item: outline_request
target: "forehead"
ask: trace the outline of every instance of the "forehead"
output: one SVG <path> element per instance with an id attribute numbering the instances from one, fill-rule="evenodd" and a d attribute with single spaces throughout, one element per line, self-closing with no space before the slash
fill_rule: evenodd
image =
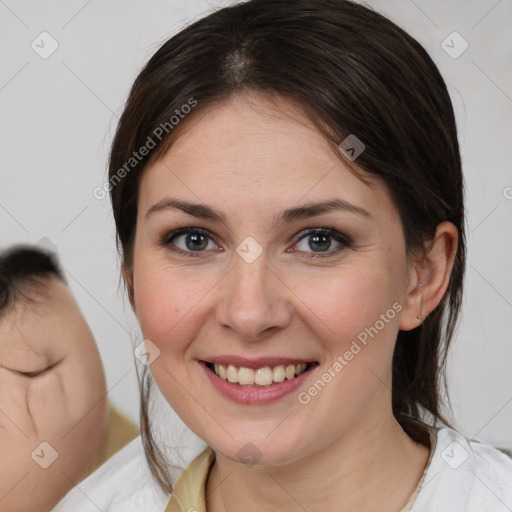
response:
<path id="1" fill-rule="evenodd" d="M 162 199 L 163 194 L 171 191 L 176 195 L 212 204 L 215 200 L 240 199 L 245 209 L 249 208 L 265 217 L 272 205 L 294 204 L 303 199 L 309 201 L 322 200 L 328 196 L 341 196 L 348 200 L 364 202 L 377 213 L 384 208 L 390 210 L 393 205 L 385 183 L 377 177 L 361 171 L 369 185 L 363 182 L 346 167 L 337 153 L 336 146 L 328 141 L 296 104 L 284 98 L 273 100 L 259 94 L 246 94 L 242 96 L 232 96 L 228 101 L 206 107 L 183 121 L 169 151 L 160 159 L 149 163 L 142 178 L 140 190 L 140 201 L 143 206 L 148 206 Z"/>
<path id="2" fill-rule="evenodd" d="M 52 345 L 56 344 L 63 329 L 73 326 L 77 329 L 81 329 L 81 317 L 75 301 L 69 290 L 61 281 L 53 277 L 41 280 L 40 284 L 35 287 L 31 285 L 22 286 L 21 291 L 22 297 L 17 297 L 14 304 L 0 316 L 0 340 L 1 354 L 13 349 L 27 351 L 39 352 L 48 350 Z"/>

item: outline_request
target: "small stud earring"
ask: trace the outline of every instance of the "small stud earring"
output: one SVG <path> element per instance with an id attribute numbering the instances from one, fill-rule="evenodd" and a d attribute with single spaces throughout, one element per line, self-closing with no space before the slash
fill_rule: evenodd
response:
<path id="1" fill-rule="evenodd" d="M 422 319 L 421 315 L 419 313 L 416 318 L 421 321 Z"/>

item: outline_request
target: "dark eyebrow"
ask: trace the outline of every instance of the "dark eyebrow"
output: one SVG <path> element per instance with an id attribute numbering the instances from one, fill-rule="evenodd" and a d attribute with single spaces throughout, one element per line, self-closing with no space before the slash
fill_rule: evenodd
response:
<path id="1" fill-rule="evenodd" d="M 368 211 L 339 198 L 316 203 L 308 203 L 297 207 L 286 209 L 277 216 L 274 221 L 276 225 L 311 217 L 337 210 L 343 211 L 359 215 L 368 218 L 372 217 Z M 175 209 L 180 210 L 192 216 L 227 223 L 227 218 L 224 214 L 205 205 L 197 203 L 192 203 L 175 199 L 165 199 L 150 207 L 146 213 L 146 218 L 151 214 L 155 212 L 171 209 Z"/>
<path id="2" fill-rule="evenodd" d="M 146 219 L 152 213 L 170 209 L 175 209 L 180 210 L 190 215 L 195 217 L 219 221 L 220 222 L 226 223 L 226 218 L 224 214 L 213 209 L 205 205 L 197 203 L 192 203 L 175 199 L 165 199 L 151 206 L 146 213 Z"/>
<path id="3" fill-rule="evenodd" d="M 280 224 L 314 216 L 333 211 L 343 211 L 359 215 L 368 218 L 372 217 L 368 211 L 339 198 L 338 198 L 316 203 L 310 203 L 304 204 L 298 207 L 288 209 L 283 211 L 276 219 L 276 223 Z"/>

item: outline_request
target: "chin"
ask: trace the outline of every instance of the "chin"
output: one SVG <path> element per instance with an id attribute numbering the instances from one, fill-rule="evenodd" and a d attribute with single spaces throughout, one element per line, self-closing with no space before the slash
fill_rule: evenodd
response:
<path id="1" fill-rule="evenodd" d="M 233 462 L 251 466 L 268 466 L 272 467 L 283 466 L 295 462 L 300 456 L 298 449 L 298 444 L 290 437 L 283 439 L 276 438 L 274 441 L 270 441 L 267 435 L 263 435 L 255 433 L 253 436 L 247 434 L 242 438 L 234 439 L 226 439 L 224 443 L 208 443 L 214 450 Z"/>

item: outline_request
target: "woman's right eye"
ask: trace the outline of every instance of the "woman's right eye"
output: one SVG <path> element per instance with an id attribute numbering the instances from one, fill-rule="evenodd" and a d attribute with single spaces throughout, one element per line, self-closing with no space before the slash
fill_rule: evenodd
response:
<path id="1" fill-rule="evenodd" d="M 162 243 L 165 247 L 174 252 L 177 252 L 186 256 L 198 256 L 207 250 L 211 250 L 218 249 L 218 247 L 212 239 L 208 232 L 202 229 L 194 228 L 183 228 L 167 234 L 162 241 Z"/>

